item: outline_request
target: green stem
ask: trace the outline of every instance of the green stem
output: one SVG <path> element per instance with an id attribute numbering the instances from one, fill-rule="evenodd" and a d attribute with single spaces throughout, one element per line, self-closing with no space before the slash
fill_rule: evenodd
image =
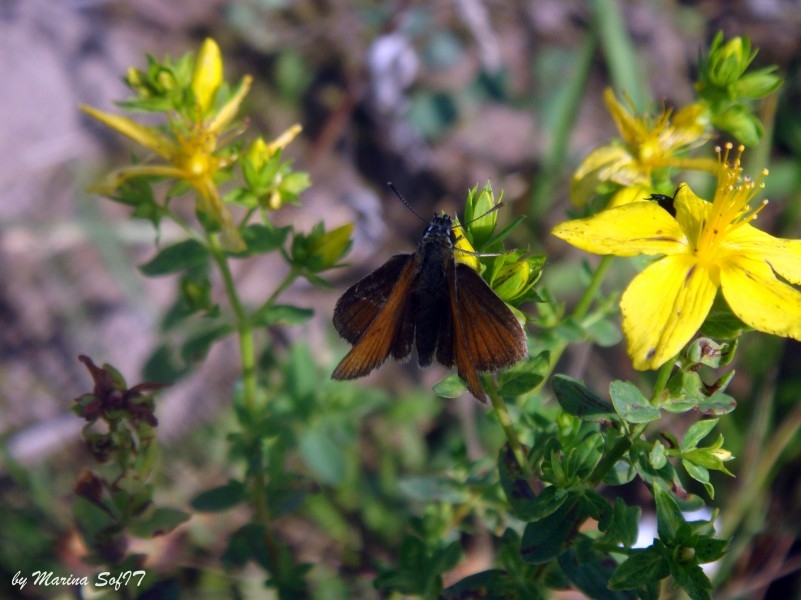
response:
<path id="1" fill-rule="evenodd" d="M 531 473 L 526 456 L 526 451 L 515 430 L 505 402 L 503 398 L 499 393 L 493 381 L 491 385 L 484 386 L 486 390 L 501 426 L 510 445 L 510 447 L 521 470 L 528 477 Z"/>
<path id="2" fill-rule="evenodd" d="M 218 267 L 229 302 L 235 315 L 239 341 L 242 369 L 244 403 L 248 413 L 251 417 L 255 417 L 258 391 L 255 365 L 256 359 L 253 327 L 240 299 L 224 252 L 215 237 L 210 236 L 210 247 L 215 261 Z"/>
<path id="3" fill-rule="evenodd" d="M 663 365 L 659 370 L 654 386 L 654 390 L 650 400 L 652 404 L 656 403 L 659 396 L 665 388 L 670 377 L 673 371 L 674 360 L 670 360 Z"/>
<path id="4" fill-rule="evenodd" d="M 254 332 L 251 321 L 240 299 L 226 256 L 215 236 L 209 236 L 209 246 L 222 278 L 225 291 L 236 318 L 242 369 L 243 396 L 246 412 L 252 421 L 256 422 L 258 393 L 258 384 L 256 374 L 256 358 Z M 265 546 L 269 554 L 274 576 L 278 577 L 280 566 L 280 555 L 276 541 L 272 532 L 270 514 L 265 493 L 266 481 L 263 468 L 254 469 L 252 477 L 252 499 L 257 521 L 263 526 Z M 247 428 L 247 423 L 242 423 L 244 433 L 253 452 L 261 452 L 261 443 Z M 256 464 L 261 464 L 260 459 Z"/>
<path id="5" fill-rule="evenodd" d="M 589 478 L 588 482 L 593 488 L 599 485 L 607 474 L 624 454 L 630 449 L 634 441 L 640 437 L 648 424 L 639 424 L 632 429 L 629 435 L 620 439 L 615 445 L 598 464 Z"/>
<path id="6" fill-rule="evenodd" d="M 592 279 L 573 311 L 565 320 L 581 321 L 589 310 L 605 277 L 606 274 L 612 263 L 614 256 L 607 255 L 602 257 L 598 265 L 593 274 Z M 562 341 L 555 344 L 550 352 L 550 360 L 549 369 L 541 384 L 534 391 L 538 391 L 548 380 L 559 359 L 566 349 L 568 345 L 567 341 Z"/>
<path id="7" fill-rule="evenodd" d="M 282 293 L 301 275 L 300 271 L 293 266 L 290 271 L 270 296 L 255 312 L 258 313 L 269 309 L 275 302 L 280 295 Z"/>
<path id="8" fill-rule="evenodd" d="M 607 272 L 611 265 L 614 257 L 610 255 L 604 255 L 601 259 L 594 273 L 591 281 L 574 310 L 570 317 L 572 320 L 579 321 L 584 318 L 594 300 Z"/>

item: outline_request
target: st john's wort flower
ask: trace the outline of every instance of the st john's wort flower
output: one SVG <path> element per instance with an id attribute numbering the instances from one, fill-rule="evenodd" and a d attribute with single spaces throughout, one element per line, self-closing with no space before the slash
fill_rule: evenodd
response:
<path id="1" fill-rule="evenodd" d="M 641 370 L 658 368 L 676 355 L 700 329 L 719 290 L 733 313 L 747 325 L 760 331 L 801 340 L 801 292 L 789 284 L 801 284 L 801 241 L 777 238 L 755 228 L 752 223 L 767 201 L 753 208 L 749 204 L 764 186 L 762 180 L 767 170 L 755 181 L 742 176 L 740 147 L 730 162 L 731 145 L 721 152 L 717 186 L 713 200 L 709 202 L 697 196 L 688 185 L 682 184 L 675 197 L 675 217 L 653 201 L 640 201 L 605 210 L 592 217 L 568 221 L 556 226 L 552 234 L 579 248 L 592 253 L 622 256 L 650 255 L 659 257 L 632 280 L 621 299 L 623 328 L 634 367 Z"/>

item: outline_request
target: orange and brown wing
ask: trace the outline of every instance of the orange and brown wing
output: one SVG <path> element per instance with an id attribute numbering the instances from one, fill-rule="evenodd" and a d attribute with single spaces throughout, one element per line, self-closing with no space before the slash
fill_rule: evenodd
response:
<path id="1" fill-rule="evenodd" d="M 355 345 L 338 365 L 332 375 L 332 379 L 352 379 L 364 376 L 384 362 L 393 348 L 393 342 L 400 331 L 407 304 L 411 296 L 411 288 L 416 271 L 413 255 L 399 255 L 391 259 L 382 267 L 347 291 L 335 309 L 334 322 L 335 326 L 342 336 Z M 396 270 L 403 258 L 399 274 L 383 305 L 378 307 L 371 300 L 370 294 L 364 294 L 365 289 L 383 290 L 384 284 L 373 280 L 359 292 L 353 291 L 360 285 L 376 275 L 383 269 Z M 361 314 L 351 306 L 340 307 L 341 302 L 352 292 L 355 300 L 367 313 Z M 352 326 L 348 334 L 358 331 L 363 333 L 359 336 L 346 335 L 343 329 L 348 325 Z"/>
<path id="2" fill-rule="evenodd" d="M 492 371 L 508 367 L 527 356 L 526 335 L 520 323 L 506 304 L 497 296 L 476 271 L 464 264 L 457 263 L 449 280 L 451 287 L 451 308 L 453 320 L 455 360 L 458 374 L 466 383 L 471 393 L 481 401 L 486 399 L 478 377 L 478 372 Z"/>
<path id="3" fill-rule="evenodd" d="M 393 256 L 383 265 L 373 272 L 367 275 L 352 286 L 340 297 L 334 309 L 333 320 L 334 327 L 341 336 L 351 344 L 356 344 L 361 338 L 386 304 L 411 256 L 407 254 Z"/>

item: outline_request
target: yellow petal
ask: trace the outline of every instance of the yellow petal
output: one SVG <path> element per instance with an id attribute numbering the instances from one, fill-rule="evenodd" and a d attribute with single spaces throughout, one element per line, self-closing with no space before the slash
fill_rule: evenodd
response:
<path id="1" fill-rule="evenodd" d="M 694 258 L 687 254 L 667 257 L 654 263 L 633 279 L 621 298 L 622 325 L 628 344 L 628 351 L 636 370 L 656 369 L 676 355 L 696 334 L 708 314 L 714 300 L 717 287 L 707 271 L 698 266 Z"/>
<path id="2" fill-rule="evenodd" d="M 660 136 L 660 140 L 667 149 L 679 149 L 690 146 L 700 145 L 709 137 L 708 130 L 708 109 L 697 102 L 684 107 L 678 112 L 674 114 L 671 120 L 671 126 L 667 127 Z"/>
<path id="3" fill-rule="evenodd" d="M 732 310 L 743 322 L 757 330 L 785 337 L 801 340 L 801 292 L 777 279 L 768 264 L 763 261 L 740 257 L 736 259 L 731 259 L 721 267 L 721 285 L 725 299 Z"/>
<path id="4" fill-rule="evenodd" d="M 232 252 L 240 252 L 245 250 L 246 246 L 242 237 L 233 220 L 231 213 L 221 200 L 217 189 L 211 178 L 205 177 L 191 181 L 199 195 L 198 209 L 209 214 L 220 223 L 222 244 L 225 249 Z"/>
<path id="5" fill-rule="evenodd" d="M 270 143 L 268 147 L 270 152 L 272 153 L 287 146 L 302 130 L 302 126 L 296 123 L 289 127 Z"/>
<path id="6" fill-rule="evenodd" d="M 606 145 L 595 149 L 587 156 L 575 172 L 571 181 L 571 199 L 576 206 L 584 206 L 591 196 L 595 194 L 600 184 L 611 181 L 625 186 L 649 184 L 649 180 L 641 171 L 631 155 L 625 148 L 615 145 Z"/>
<path id="7" fill-rule="evenodd" d="M 170 160 L 176 149 L 175 144 L 168 138 L 151 127 L 146 127 L 131 119 L 124 117 L 103 112 L 89 106 L 81 105 L 80 110 L 142 145 L 150 149 L 163 158 Z"/>
<path id="8" fill-rule="evenodd" d="M 216 114 L 209 123 L 207 129 L 209 133 L 217 133 L 235 117 L 238 111 L 242 101 L 247 94 L 252 84 L 253 79 L 250 75 L 245 75 L 236 91 L 221 109 Z"/>
<path id="9" fill-rule="evenodd" d="M 636 118 L 628 111 L 624 105 L 618 102 L 612 89 L 606 88 L 603 95 L 604 101 L 610 114 L 615 122 L 620 133 L 622 139 L 628 143 L 636 143 L 640 141 L 645 131 L 641 121 Z"/>
<path id="10" fill-rule="evenodd" d="M 689 239 L 696 242 L 700 238 L 701 230 L 708 221 L 708 217 L 712 207 L 712 203 L 704 200 L 696 195 L 686 183 L 682 183 L 675 195 L 674 206 L 676 213 L 676 219 L 680 224 Z"/>
<path id="11" fill-rule="evenodd" d="M 223 80 L 223 65 L 219 47 L 213 39 L 207 37 L 203 43 L 196 59 L 191 83 L 191 87 L 202 113 L 208 109 L 216 92 Z"/>
<path id="12" fill-rule="evenodd" d="M 605 210 L 591 217 L 568 221 L 558 225 L 553 229 L 552 234 L 583 250 L 598 254 L 607 254 L 622 256 L 673 254 L 687 251 L 687 242 L 677 221 L 655 202 L 633 202 L 620 207 Z"/>
<path id="13" fill-rule="evenodd" d="M 744 224 L 727 235 L 722 245 L 725 250 L 737 255 L 745 255 L 755 259 L 759 258 L 767 262 L 775 273 L 795 284 L 801 284 L 801 240 L 791 240 L 774 237 L 753 227 L 749 224 Z"/>
<path id="14" fill-rule="evenodd" d="M 461 225 L 457 223 L 453 228 L 454 235 L 456 239 L 454 257 L 456 261 L 466 264 L 478 272 L 480 272 L 480 267 L 478 258 L 475 250 L 466 237 L 463 229 Z"/>
<path id="15" fill-rule="evenodd" d="M 622 188 L 614 194 L 607 208 L 614 208 L 637 201 L 649 200 L 653 191 L 650 186 L 640 185 L 631 186 Z"/>
<path id="16" fill-rule="evenodd" d="M 152 176 L 167 177 L 179 179 L 184 178 L 184 172 L 174 167 L 162 165 L 145 165 L 135 165 L 114 170 L 108 173 L 101 179 L 91 185 L 88 189 L 91 193 L 108 196 L 113 195 L 122 183 L 131 178 L 143 176 Z"/>

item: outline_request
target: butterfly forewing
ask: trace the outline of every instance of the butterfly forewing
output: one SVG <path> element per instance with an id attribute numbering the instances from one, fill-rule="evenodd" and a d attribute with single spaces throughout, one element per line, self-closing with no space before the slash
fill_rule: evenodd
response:
<path id="1" fill-rule="evenodd" d="M 394 256 L 378 269 L 360 280 L 346 291 L 336 304 L 333 317 L 333 324 L 338 333 L 351 344 L 355 344 L 364 334 L 386 304 L 391 293 L 398 281 L 411 256 L 407 254 Z"/>
<path id="2" fill-rule="evenodd" d="M 352 341 L 354 345 L 351 350 L 339 364 L 332 375 L 333 379 L 352 379 L 364 376 L 384 362 L 393 348 L 393 342 L 401 329 L 401 320 L 397 317 L 404 314 L 410 296 L 409 289 L 415 274 L 415 264 L 410 255 L 395 256 L 378 271 L 387 267 L 395 269 L 400 258 L 406 259 L 395 284 L 382 307 L 374 311 L 374 304 L 361 296 L 357 299 L 376 314 L 369 324 L 364 325 L 363 334 Z M 345 313 L 351 320 L 362 326 L 366 320 L 361 315 L 353 316 L 352 311 L 343 309 L 340 313 Z M 358 283 L 362 283 L 376 275 L 377 271 Z M 351 341 L 344 333 L 340 332 L 346 340 Z M 377 285 L 376 289 L 385 287 Z M 349 292 L 360 284 L 356 284 Z M 362 289 L 370 289 L 369 285 Z M 337 316 L 335 311 L 335 325 Z"/>

